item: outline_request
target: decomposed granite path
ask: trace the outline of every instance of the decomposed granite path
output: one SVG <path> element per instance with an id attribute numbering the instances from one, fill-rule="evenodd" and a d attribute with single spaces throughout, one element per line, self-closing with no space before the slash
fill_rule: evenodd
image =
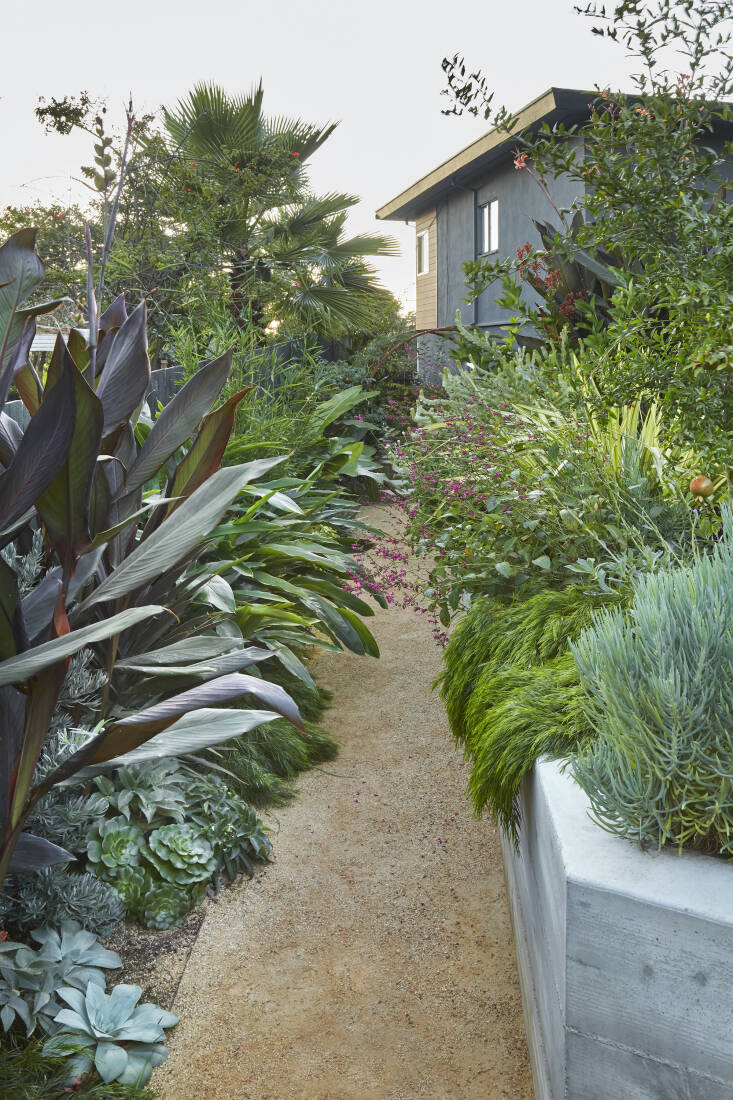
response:
<path id="1" fill-rule="evenodd" d="M 430 690 L 441 660 L 424 615 L 392 609 L 370 620 L 381 650 L 381 660 L 329 654 L 318 660 L 317 678 L 335 693 L 325 721 L 342 746 L 338 759 L 299 778 L 299 798 L 277 811 L 278 833 L 274 838 L 275 862 L 210 906 L 172 1007 L 182 1020 L 170 1037 L 170 1059 L 152 1079 L 163 1100 L 338 1100 L 475 1098 L 479 1100 L 533 1100 L 513 945 L 497 831 L 486 822 L 474 820 L 465 794 L 466 768 L 454 747 L 439 696 Z M 376 507 L 367 516 L 376 525 L 386 516 Z"/>

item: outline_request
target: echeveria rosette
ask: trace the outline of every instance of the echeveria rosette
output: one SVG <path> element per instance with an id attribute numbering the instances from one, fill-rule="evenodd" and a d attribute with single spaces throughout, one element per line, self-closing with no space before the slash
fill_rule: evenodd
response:
<path id="1" fill-rule="evenodd" d="M 145 838 L 141 829 L 131 824 L 123 817 L 116 817 L 102 822 L 92 830 L 87 846 L 87 852 L 90 862 L 95 865 L 93 869 L 102 877 L 113 879 L 115 870 L 122 866 L 138 866 L 141 861 L 141 854 L 145 847 Z"/>
<path id="2" fill-rule="evenodd" d="M 107 994 L 96 985 L 90 984 L 85 993 L 70 987 L 62 988 L 57 992 L 69 1007 L 61 1010 L 54 1019 L 61 1030 L 44 1044 L 44 1052 L 53 1056 L 69 1057 L 67 1080 L 71 1082 L 94 1067 L 107 1085 L 113 1081 L 142 1087 L 149 1081 L 153 1068 L 166 1061 L 168 1054 L 164 1028 L 175 1026 L 179 1018 L 157 1006 L 149 1003 L 138 1005 L 142 992 L 139 986 L 120 984 Z"/>
<path id="3" fill-rule="evenodd" d="M 168 882 L 151 882 L 149 890 L 145 895 L 143 904 L 136 914 L 145 927 L 157 930 L 166 930 L 181 924 L 190 911 L 202 902 L 206 894 L 206 884 L 202 883 L 184 886 Z"/>
<path id="4" fill-rule="evenodd" d="M 139 910 L 146 893 L 150 886 L 150 875 L 143 866 L 121 866 L 108 874 L 108 881 L 112 884 L 119 895 L 126 909 L 129 914 L 136 915 Z"/>
<path id="5" fill-rule="evenodd" d="M 192 884 L 210 879 L 216 869 L 217 863 L 212 847 L 198 829 L 190 825 L 171 824 L 152 831 L 148 836 L 148 846 L 144 853 L 146 858 L 155 868 L 163 880 L 180 885 Z"/>

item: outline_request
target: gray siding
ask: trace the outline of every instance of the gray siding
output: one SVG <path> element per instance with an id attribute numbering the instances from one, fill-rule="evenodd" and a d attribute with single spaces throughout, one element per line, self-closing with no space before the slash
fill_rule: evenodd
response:
<path id="1" fill-rule="evenodd" d="M 558 224 L 557 215 L 528 171 L 515 171 L 512 156 L 501 167 L 492 172 L 489 178 L 473 180 L 472 189 L 460 188 L 437 209 L 438 273 L 438 326 L 454 324 L 456 310 L 460 309 L 463 322 L 468 324 L 491 325 L 504 323 L 509 315 L 496 305 L 494 299 L 501 289 L 499 284 L 488 288 L 474 304 L 468 305 L 464 300 L 467 293 L 463 270 L 463 263 L 476 258 L 478 245 L 478 207 L 494 198 L 499 200 L 499 257 L 504 258 L 515 255 L 516 249 L 527 241 L 539 246 L 541 242 L 531 221 L 532 217 Z M 582 189 L 563 175 L 550 182 L 550 191 L 558 208 L 568 207 L 583 194 Z M 571 139 L 578 146 L 582 154 L 582 136 Z"/>
<path id="2" fill-rule="evenodd" d="M 467 293 L 462 265 L 475 256 L 476 207 L 474 192 L 456 188 L 455 194 L 437 209 L 438 268 L 437 301 L 438 326 L 452 325 L 455 321 L 456 309 L 460 308 L 464 319 L 472 317 L 470 309 L 463 300 Z"/>

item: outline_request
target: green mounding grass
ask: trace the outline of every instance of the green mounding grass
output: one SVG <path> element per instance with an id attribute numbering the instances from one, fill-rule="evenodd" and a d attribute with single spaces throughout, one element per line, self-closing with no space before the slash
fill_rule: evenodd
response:
<path id="1" fill-rule="evenodd" d="M 9 1040 L 5 1037 L 0 1052 L 0 1094 L 4 1100 L 57 1100 L 68 1095 L 64 1088 L 67 1075 L 65 1059 L 51 1058 L 43 1054 L 42 1049 L 44 1040 L 38 1039 L 26 1044 L 14 1037 Z M 98 1080 L 91 1084 L 82 1084 L 70 1094 L 82 1100 L 155 1100 L 155 1095 L 151 1090 L 117 1083 L 105 1084 Z"/>
<path id="2" fill-rule="evenodd" d="M 338 752 L 338 744 L 319 723 L 331 698 L 331 692 L 319 685 L 312 687 L 288 672 L 277 662 L 268 662 L 260 667 L 265 678 L 277 683 L 290 693 L 298 705 L 305 727 L 304 733 L 287 720 L 279 719 L 261 726 L 240 737 L 197 754 L 204 764 L 207 759 L 228 773 L 224 778 L 252 806 L 259 808 L 284 804 L 295 795 L 292 781 L 299 773 L 334 758 Z M 259 705 L 254 700 L 245 705 Z"/>
<path id="3" fill-rule="evenodd" d="M 455 631 L 445 653 L 444 669 L 438 681 L 454 736 L 461 743 L 472 766 L 468 789 L 478 816 L 488 811 L 517 844 L 520 820 L 517 799 L 522 780 L 540 756 L 568 757 L 591 733 L 581 705 L 582 694 L 574 662 L 567 644 L 590 624 L 595 610 L 622 602 L 616 593 L 591 595 L 576 586 L 558 590 L 544 590 L 525 601 L 504 605 L 486 598 L 477 601 Z"/>
<path id="4" fill-rule="evenodd" d="M 338 745 L 324 729 L 306 720 L 306 732 L 302 733 L 286 720 L 277 720 L 259 727 L 248 734 L 207 752 L 207 756 L 229 772 L 228 782 L 234 786 L 244 799 L 257 808 L 285 804 L 295 793 L 291 781 L 301 772 L 333 758 L 338 754 Z"/>
<path id="5" fill-rule="evenodd" d="M 582 707 L 582 694 L 572 654 L 566 653 L 542 665 L 525 669 L 510 665 L 503 671 L 484 670 L 468 705 L 466 722 L 472 732 L 466 743 L 466 754 L 472 761 L 468 790 L 478 816 L 487 809 L 518 847 L 520 818 L 518 796 L 522 781 L 540 757 L 566 758 L 591 734 Z"/>

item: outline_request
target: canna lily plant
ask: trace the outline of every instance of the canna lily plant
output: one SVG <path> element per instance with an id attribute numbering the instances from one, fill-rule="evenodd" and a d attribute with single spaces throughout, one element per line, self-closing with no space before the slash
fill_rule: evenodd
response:
<path id="1" fill-rule="evenodd" d="M 240 734 L 281 714 L 300 725 L 298 708 L 282 688 L 240 670 L 271 654 L 269 649 L 247 646 L 237 628 L 216 632 L 224 613 L 203 601 L 201 614 L 181 618 L 200 590 L 215 584 L 216 568 L 196 564 L 223 517 L 245 485 L 279 463 L 279 457 L 220 468 L 241 392 L 211 411 L 229 376 L 230 355 L 205 363 L 153 422 L 142 414 L 150 378 L 144 304 L 129 313 L 120 297 L 98 318 L 92 299 L 88 334 L 73 329 L 66 341 L 59 336 L 43 379 L 29 361 L 36 314 L 55 305 L 21 307 L 43 278 L 33 230 L 22 230 L 0 248 L 0 550 L 0 765 L 0 885 L 8 870 L 27 870 L 69 860 L 68 852 L 22 830 L 30 809 L 52 786 L 81 774 L 94 774 L 123 756 L 128 764 L 191 751 Z M 107 679 L 99 723 L 93 734 L 52 773 L 35 782 L 34 774 L 71 655 L 89 647 Z M 141 652 L 155 668 L 179 671 L 177 680 L 157 680 L 158 694 L 141 709 L 133 707 L 115 668 Z M 27 592 L 13 563 L 15 546 L 28 546 L 37 532 L 42 531 L 45 573 L 35 588 Z M 31 416 L 24 431 L 1 410 L 12 383 Z M 244 694 L 265 702 L 268 710 L 220 709 Z M 181 680 L 193 657 L 196 670 Z"/>

